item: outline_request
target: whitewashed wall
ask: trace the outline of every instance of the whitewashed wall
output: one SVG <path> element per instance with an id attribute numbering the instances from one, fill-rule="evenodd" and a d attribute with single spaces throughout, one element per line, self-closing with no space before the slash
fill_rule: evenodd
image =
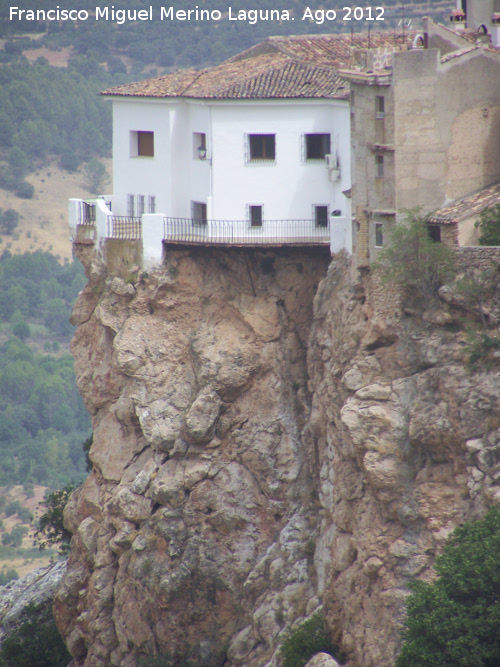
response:
<path id="1" fill-rule="evenodd" d="M 347 103 L 342 103 L 307 100 L 265 101 L 237 101 L 230 103 L 213 105 L 213 219 L 247 219 L 247 204 L 262 204 L 264 208 L 264 219 L 311 219 L 314 205 L 328 205 L 330 210 L 339 209 L 344 213 L 346 203 L 341 191 L 350 187 L 349 113 Z M 332 147 L 339 146 L 342 180 L 339 184 L 329 181 L 328 170 L 324 162 L 304 160 L 304 136 L 308 133 L 331 133 Z M 275 162 L 259 161 L 245 162 L 245 134 L 276 134 L 276 158 Z"/>
<path id="2" fill-rule="evenodd" d="M 340 193 L 350 187 L 350 135 L 348 102 L 332 100 L 272 100 L 252 101 L 141 100 L 114 99 L 113 146 L 114 193 L 111 197 L 113 215 L 127 215 L 127 194 L 156 196 L 156 212 L 169 217 L 191 218 L 191 201 L 207 203 L 207 218 L 215 220 L 248 220 L 248 205 L 263 205 L 263 220 L 313 219 L 314 205 L 328 205 L 329 211 L 340 210 L 343 218 L 350 218 L 349 201 Z M 305 136 L 309 133 L 329 133 L 331 137 L 331 151 L 339 154 L 341 177 L 340 182 L 331 182 L 325 161 L 305 161 Z M 276 134 L 276 160 L 271 162 L 248 160 L 248 134 Z M 154 131 L 155 157 L 132 157 L 130 149 L 130 134 L 134 131 Z M 207 143 L 207 159 L 201 160 L 193 154 L 193 133 L 205 133 Z"/>

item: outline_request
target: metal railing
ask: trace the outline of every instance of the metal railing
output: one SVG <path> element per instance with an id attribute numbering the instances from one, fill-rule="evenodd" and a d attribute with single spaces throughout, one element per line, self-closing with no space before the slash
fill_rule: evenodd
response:
<path id="1" fill-rule="evenodd" d="M 142 223 L 140 217 L 120 216 L 108 216 L 108 238 L 134 240 L 138 240 L 142 239 Z"/>
<path id="2" fill-rule="evenodd" d="M 83 201 L 81 201 L 80 206 L 79 218 L 78 225 L 94 225 L 96 221 L 96 207 L 95 203 L 91 203 Z"/>
<path id="3" fill-rule="evenodd" d="M 261 226 L 252 226 L 249 221 L 233 221 L 209 220 L 205 222 L 189 218 L 170 218 L 164 217 L 164 240 L 169 243 L 191 244 L 262 245 L 328 245 L 330 241 L 330 231 L 329 226 L 317 226 L 314 220 L 264 220 Z"/>

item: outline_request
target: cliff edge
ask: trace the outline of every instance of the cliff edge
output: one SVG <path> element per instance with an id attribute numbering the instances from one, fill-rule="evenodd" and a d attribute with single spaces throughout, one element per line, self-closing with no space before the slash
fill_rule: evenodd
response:
<path id="1" fill-rule="evenodd" d="M 391 667 L 397 650 L 408 580 L 431 577 L 433 561 L 450 531 L 462 520 L 481 514 L 486 506 L 500 499 L 500 359 L 490 354 L 487 365 L 471 368 L 461 306 L 450 296 L 431 312 L 411 313 L 393 293 L 368 274 L 353 282 L 347 256 L 331 257 L 320 250 L 171 249 L 160 271 L 111 276 L 87 246 L 76 244 L 90 281 L 76 303 L 72 320 L 78 327 L 72 344 L 79 388 L 93 420 L 92 474 L 72 498 L 65 512 L 66 525 L 74 534 L 68 568 L 55 600 L 55 618 L 77 666 L 134 665 L 139 656 L 166 655 L 207 667 L 280 665 L 278 649 L 283 630 L 323 605 L 330 628 L 352 667 Z"/>

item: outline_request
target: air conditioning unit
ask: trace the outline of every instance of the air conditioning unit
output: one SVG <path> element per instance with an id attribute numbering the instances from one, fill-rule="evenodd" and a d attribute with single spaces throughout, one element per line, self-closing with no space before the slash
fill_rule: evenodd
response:
<path id="1" fill-rule="evenodd" d="M 329 154 L 326 154 L 325 159 L 326 157 L 327 166 L 329 170 L 329 178 L 331 182 L 336 182 L 340 181 L 340 168 L 338 160 L 337 155 L 333 153 Z"/>
<path id="2" fill-rule="evenodd" d="M 329 169 L 334 169 L 338 168 L 338 162 L 336 154 L 332 153 L 324 155 Z"/>

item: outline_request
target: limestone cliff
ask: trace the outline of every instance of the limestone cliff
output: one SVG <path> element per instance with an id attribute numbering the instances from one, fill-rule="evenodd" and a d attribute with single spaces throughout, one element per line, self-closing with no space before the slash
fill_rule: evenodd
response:
<path id="1" fill-rule="evenodd" d="M 315 290 L 327 271 L 329 257 L 321 249 L 272 252 L 197 249 L 172 251 L 164 268 L 138 280 L 107 276 L 103 267 L 84 256 L 90 279 L 75 308 L 73 318 L 78 325 L 73 344 L 78 385 L 93 419 L 94 439 L 90 454 L 95 469 L 66 511 L 66 520 L 74 535 L 67 574 L 55 602 L 57 622 L 78 665 L 134 665 L 138 654 L 177 654 L 202 665 L 263 665 L 273 658 L 280 630 L 318 607 L 316 571 L 313 564 L 319 505 L 314 483 L 314 455 L 305 448 L 301 437 L 309 412 L 306 355 Z"/>
<path id="2" fill-rule="evenodd" d="M 90 279 L 75 308 L 72 319 L 78 326 L 73 345 L 79 388 L 94 421 L 93 472 L 66 509 L 65 520 L 74 535 L 68 569 L 55 601 L 56 620 L 74 658 L 73 666 L 135 665 L 138 655 L 176 655 L 207 667 L 279 665 L 278 649 L 280 632 L 324 603 L 330 627 L 354 667 L 391 667 L 398 644 L 399 627 L 408 579 L 430 576 L 433 560 L 447 534 L 461 519 L 473 516 L 500 495 L 499 365 L 494 357 L 488 370 L 471 370 L 464 351 L 465 341 L 453 303 L 421 316 L 404 313 L 399 303 L 368 276 L 353 282 L 346 257 L 329 258 L 318 249 L 277 250 L 199 249 L 169 251 L 165 266 L 149 275 L 110 276 L 89 250 L 78 248 Z"/>

